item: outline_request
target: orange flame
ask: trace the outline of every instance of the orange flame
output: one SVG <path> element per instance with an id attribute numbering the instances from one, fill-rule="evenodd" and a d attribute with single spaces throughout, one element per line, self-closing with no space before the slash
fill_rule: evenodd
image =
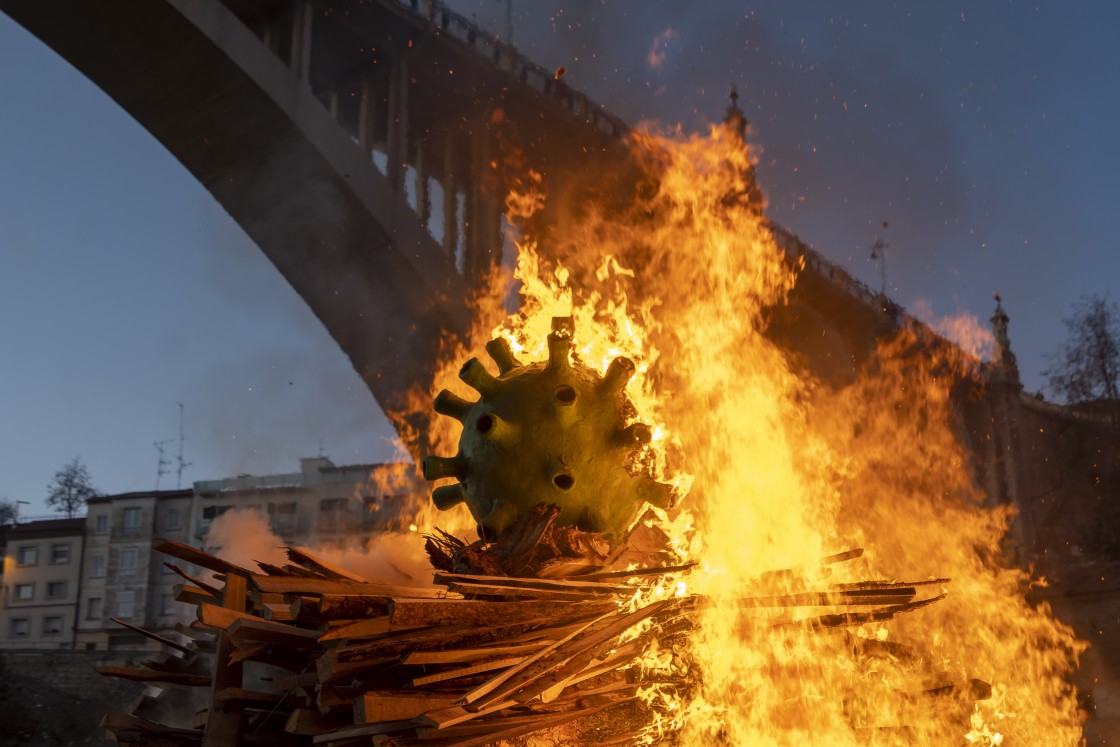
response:
<path id="1" fill-rule="evenodd" d="M 748 202 L 751 157 L 735 133 L 717 126 L 705 137 L 635 136 L 634 149 L 647 177 L 632 208 L 619 213 L 592 207 L 543 250 L 523 239 L 516 272 L 522 300 L 518 313 L 502 320 L 495 303 L 483 308 L 468 350 L 457 350 L 432 388 L 462 389 L 452 372 L 494 334 L 504 335 L 525 360 L 541 359 L 552 316 L 575 316 L 578 357 L 601 370 L 620 353 L 639 366 L 627 390 L 643 422 L 655 424 L 654 452 L 659 473 L 684 497 L 683 509 L 660 520 L 681 560 L 699 560 L 699 569 L 654 591 L 660 596 L 704 595 L 687 651 L 650 648 L 640 666 L 703 682 L 688 692 L 655 685 L 643 693 L 658 718 L 648 742 L 670 728 L 687 744 L 784 745 L 967 744 L 1073 745 L 1081 739 L 1081 716 L 1067 678 L 1084 646 L 1043 607 L 1030 607 L 1022 596 L 1027 574 L 1002 562 L 1000 544 L 1012 516 L 1006 508 L 990 506 L 970 475 L 968 454 L 954 434 L 953 384 L 967 374 L 963 359 L 915 325 L 884 344 L 856 382 L 836 390 L 799 371 L 765 334 L 767 315 L 793 287 L 798 277 L 762 217 Z M 737 600 L 751 596 L 795 593 L 868 578 L 953 578 L 944 601 L 890 622 L 822 632 L 804 621 L 831 608 L 779 610 L 743 607 Z M 529 216 L 545 203 L 535 178 L 529 191 L 509 200 L 511 221 Z M 859 562 L 822 567 L 821 557 L 849 547 L 867 548 Z M 973 702 L 971 679 L 992 683 L 992 698 Z M 454 452 L 457 433 L 439 432 L 444 452 Z"/>

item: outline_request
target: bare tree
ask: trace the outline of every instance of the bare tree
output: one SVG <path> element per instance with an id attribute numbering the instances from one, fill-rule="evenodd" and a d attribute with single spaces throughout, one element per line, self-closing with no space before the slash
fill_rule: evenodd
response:
<path id="1" fill-rule="evenodd" d="M 0 498 L 0 527 L 5 527 L 14 525 L 18 518 L 18 506 L 15 502 L 5 498 Z"/>
<path id="2" fill-rule="evenodd" d="M 66 514 L 66 518 L 75 518 L 88 499 L 100 495 L 92 485 L 89 471 L 77 456 L 72 461 L 68 463 L 55 473 L 52 482 L 47 486 L 48 492 L 46 503 L 57 512 Z"/>
<path id="3" fill-rule="evenodd" d="M 1070 335 L 1058 354 L 1052 356 L 1054 363 L 1042 374 L 1048 377 L 1050 388 L 1054 394 L 1069 403 L 1081 403 L 1106 400 L 1114 405 L 1120 402 L 1120 306 L 1097 294 L 1083 295 L 1073 306 L 1070 315 L 1062 320 Z"/>

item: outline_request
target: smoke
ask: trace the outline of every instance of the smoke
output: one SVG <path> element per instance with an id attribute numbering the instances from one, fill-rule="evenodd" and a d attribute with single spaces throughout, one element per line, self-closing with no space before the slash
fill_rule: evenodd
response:
<path id="1" fill-rule="evenodd" d="M 429 584 L 432 570 L 423 547 L 423 538 L 417 530 L 402 532 L 376 532 L 363 539 L 354 534 L 355 544 L 347 546 L 299 547 L 327 563 L 358 574 L 374 582 L 418 586 Z M 286 552 L 289 544 L 272 531 L 267 515 L 258 509 L 230 509 L 213 520 L 203 542 L 208 551 L 234 564 L 254 570 L 258 561 L 280 566 L 289 563 Z"/>
<path id="2" fill-rule="evenodd" d="M 968 355 L 978 360 L 991 360 L 995 347 L 995 340 L 991 329 L 975 316 L 963 311 L 951 316 L 939 316 L 933 310 L 932 301 L 919 297 L 912 305 L 911 310 L 914 316 L 928 325 L 941 336 L 954 343 Z"/>

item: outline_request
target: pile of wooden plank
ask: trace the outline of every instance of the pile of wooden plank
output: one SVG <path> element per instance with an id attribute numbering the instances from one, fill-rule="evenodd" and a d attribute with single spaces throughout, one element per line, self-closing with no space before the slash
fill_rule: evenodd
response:
<path id="1" fill-rule="evenodd" d="M 578 575 L 553 578 L 439 571 L 430 587 L 397 586 L 369 580 L 292 547 L 287 565 L 260 564 L 257 572 L 175 542 L 156 541 L 154 548 L 188 565 L 167 564 L 183 578 L 176 598 L 196 605 L 197 620 L 177 627 L 178 641 L 120 622 L 163 644 L 164 653 L 137 668 L 105 667 L 104 674 L 160 685 L 161 693 L 139 699 L 129 714 L 108 714 L 102 724 L 120 743 L 159 746 L 268 744 L 285 745 L 487 745 L 517 739 L 536 732 L 562 730 L 561 743 L 625 744 L 634 742 L 652 722 L 650 706 L 639 697 L 639 690 L 654 685 L 677 689 L 684 695 L 697 684 L 669 671 L 632 666 L 656 639 L 661 650 L 680 649 L 704 600 L 694 596 L 660 598 L 649 589 L 670 587 L 689 565 L 609 570 L 622 556 L 594 550 L 595 565 L 555 550 L 574 541 L 579 553 L 587 549 L 581 541 L 556 540 L 547 531 L 509 545 L 522 549 L 471 562 L 500 568 L 511 563 L 527 569 L 525 548 L 547 543 L 555 552 L 532 551 L 539 569 L 573 569 Z M 772 624 L 835 628 L 884 619 L 940 599 L 915 600 L 918 586 L 942 581 L 913 584 L 870 582 L 741 599 L 741 608 L 829 607 L 829 614 L 775 620 Z M 447 552 L 437 566 L 461 565 L 465 547 L 445 537 L 433 539 Z M 215 576 L 205 581 L 190 566 L 208 570 Z"/>
<path id="2" fill-rule="evenodd" d="M 151 745 L 318 744 L 331 745 L 369 744 L 484 745 L 580 720 L 597 741 L 631 737 L 645 725 L 636 697 L 641 681 L 624 667 L 640 655 L 651 638 L 671 639 L 686 633 L 684 600 L 662 600 L 640 606 L 629 603 L 638 587 L 623 582 L 682 570 L 677 568 L 601 574 L 575 579 L 548 579 L 439 573 L 429 588 L 395 586 L 370 581 L 292 548 L 289 566 L 262 565 L 259 573 L 175 542 L 157 542 L 154 548 L 187 564 L 212 571 L 218 580 L 203 581 L 177 565 L 168 564 L 184 578 L 177 599 L 197 605 L 197 621 L 177 628 L 186 644 L 122 623 L 166 646 L 165 654 L 137 668 L 105 667 L 103 674 L 166 685 L 168 692 L 191 687 L 206 695 L 190 723 L 168 723 L 166 699 L 190 702 L 182 694 L 140 699 L 130 715 L 110 714 L 102 723 L 121 743 Z M 647 620 L 642 636 L 618 646 L 621 634 Z M 163 715 L 166 726 L 145 715 Z"/>

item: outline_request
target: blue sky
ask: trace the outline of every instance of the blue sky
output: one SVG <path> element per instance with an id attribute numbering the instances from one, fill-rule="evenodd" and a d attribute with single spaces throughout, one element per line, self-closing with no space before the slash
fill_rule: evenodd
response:
<path id="1" fill-rule="evenodd" d="M 1043 387 L 1040 372 L 1064 335 L 1060 318 L 1082 292 L 1116 293 L 1120 259 L 1113 239 L 1120 143 L 1113 131 L 1120 118 L 1120 63 L 1114 49 L 1120 6 L 1105 2 L 846 3 L 812 2 L 514 1 L 514 41 L 547 68 L 565 66 L 565 78 L 631 122 L 648 119 L 695 130 L 723 114 L 728 83 L 737 83 L 759 152 L 759 173 L 774 217 L 874 288 L 880 282 L 867 250 L 879 235 L 889 243 L 889 292 L 906 307 L 927 303 L 940 316 L 968 312 L 986 321 L 997 289 L 1012 320 L 1011 337 L 1029 391 Z M 187 171 L 100 91 L 11 21 L 0 14 L 0 326 L 0 496 L 31 502 L 24 514 L 46 514 L 42 501 L 53 471 L 76 455 L 87 463 L 100 490 L 118 492 L 155 488 L 158 455 L 152 442 L 177 435 L 179 401 L 185 404 L 187 470 L 183 481 L 294 470 L 298 457 L 324 452 L 338 463 L 378 461 L 393 456 L 388 425 L 340 350 L 270 264 Z M 458 0 L 451 7 L 504 35 L 506 5 L 489 0 Z M 664 56 L 655 68 L 649 52 Z"/>

